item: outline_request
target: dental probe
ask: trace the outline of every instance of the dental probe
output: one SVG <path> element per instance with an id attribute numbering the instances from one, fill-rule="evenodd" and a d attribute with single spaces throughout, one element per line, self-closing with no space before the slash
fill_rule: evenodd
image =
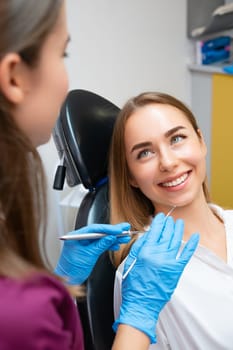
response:
<path id="1" fill-rule="evenodd" d="M 72 232 L 58 238 L 61 240 L 74 240 L 93 239 L 98 239 L 107 235 L 108 234 L 102 233 L 93 232 L 87 233 L 82 233 L 72 234 Z M 116 235 L 116 237 L 120 237 L 137 234 L 143 232 L 141 231 L 134 231 L 126 230 L 128 231 L 123 231 L 120 233 Z"/>
<path id="2" fill-rule="evenodd" d="M 75 231 L 71 231 L 71 232 L 67 234 L 60 237 L 58 238 L 61 240 L 75 240 L 94 239 L 98 239 L 105 236 L 107 235 L 104 233 L 91 232 L 89 233 L 81 233 L 73 234 L 71 233 Z M 126 231 L 122 231 L 122 233 L 117 234 L 116 237 L 120 237 L 124 236 L 138 234 L 143 232 L 141 231 L 134 231 L 128 230 Z M 169 212 L 167 213 L 166 218 L 172 213 L 176 206 L 173 206 Z"/>
<path id="3" fill-rule="evenodd" d="M 174 210 L 177 206 L 176 205 L 172 207 L 168 213 L 167 213 L 165 218 L 167 218 Z"/>

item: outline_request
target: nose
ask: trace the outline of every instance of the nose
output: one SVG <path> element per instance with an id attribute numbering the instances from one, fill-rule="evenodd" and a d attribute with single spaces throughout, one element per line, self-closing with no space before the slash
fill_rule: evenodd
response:
<path id="1" fill-rule="evenodd" d="M 172 150 L 168 148 L 164 148 L 163 150 L 160 150 L 159 167 L 161 172 L 169 172 L 173 170 L 178 164 L 178 159 L 175 154 Z"/>

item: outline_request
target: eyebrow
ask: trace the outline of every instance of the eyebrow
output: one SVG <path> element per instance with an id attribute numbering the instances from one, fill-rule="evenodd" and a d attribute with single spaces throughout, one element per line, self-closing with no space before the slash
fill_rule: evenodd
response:
<path id="1" fill-rule="evenodd" d="M 136 150 L 141 148 L 150 146 L 153 144 L 150 142 L 144 142 L 137 144 L 132 147 L 131 152 L 131 153 Z"/>
<path id="2" fill-rule="evenodd" d="M 169 130 L 165 133 L 165 137 L 169 137 L 170 136 L 179 130 L 184 129 L 186 128 L 183 126 L 178 126 Z"/>
<path id="3" fill-rule="evenodd" d="M 136 150 L 144 147 L 148 147 L 152 145 L 152 142 L 144 142 L 137 144 L 132 147 L 131 152 L 131 153 Z M 183 126 L 178 126 L 176 127 L 175 127 L 169 130 L 165 133 L 165 136 L 166 138 L 169 137 L 173 134 L 179 130 L 184 129 L 186 128 Z"/>

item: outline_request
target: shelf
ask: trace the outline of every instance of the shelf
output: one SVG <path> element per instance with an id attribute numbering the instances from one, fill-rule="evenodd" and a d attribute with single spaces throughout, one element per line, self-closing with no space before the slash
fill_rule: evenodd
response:
<path id="1" fill-rule="evenodd" d="M 188 67 L 189 70 L 192 71 L 207 73 L 212 74 L 214 73 L 225 74 L 229 75 L 223 71 L 222 68 L 222 67 L 215 65 L 203 65 L 193 64 L 189 64 Z"/>
<path id="2" fill-rule="evenodd" d="M 229 3 L 229 4 L 221 6 L 215 9 L 206 26 L 199 27 L 192 30 L 191 35 L 192 39 L 198 39 L 204 36 L 228 30 L 233 28 L 233 3 Z"/>

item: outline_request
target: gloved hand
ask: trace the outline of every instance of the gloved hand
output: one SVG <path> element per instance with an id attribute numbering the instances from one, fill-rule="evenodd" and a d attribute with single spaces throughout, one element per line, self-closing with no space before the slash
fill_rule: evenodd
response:
<path id="1" fill-rule="evenodd" d="M 101 224 L 93 224 L 71 232 L 70 234 L 97 232 L 108 234 L 105 237 L 93 240 L 65 240 L 63 246 L 62 252 L 54 272 L 58 275 L 66 278 L 68 283 L 80 285 L 87 279 L 100 255 L 107 250 L 118 250 L 120 244 L 129 242 L 130 238 L 129 236 L 119 237 L 121 238 L 115 236 L 125 230 L 129 230 L 130 226 L 127 222 L 115 225 Z"/>
<path id="2" fill-rule="evenodd" d="M 164 214 L 158 214 L 153 221 L 150 230 L 146 233 L 134 243 L 126 260 L 124 269 L 122 285 L 122 303 L 119 316 L 113 326 L 115 332 L 119 324 L 126 324 L 138 329 L 147 334 L 153 344 L 156 342 L 156 338 L 155 329 L 159 314 L 164 306 L 170 299 L 175 289 L 183 271 L 193 254 L 197 246 L 199 239 L 199 234 L 193 234 L 178 257 L 178 254 L 183 234 L 183 220 L 174 221 L 171 217 L 165 218 Z"/>

